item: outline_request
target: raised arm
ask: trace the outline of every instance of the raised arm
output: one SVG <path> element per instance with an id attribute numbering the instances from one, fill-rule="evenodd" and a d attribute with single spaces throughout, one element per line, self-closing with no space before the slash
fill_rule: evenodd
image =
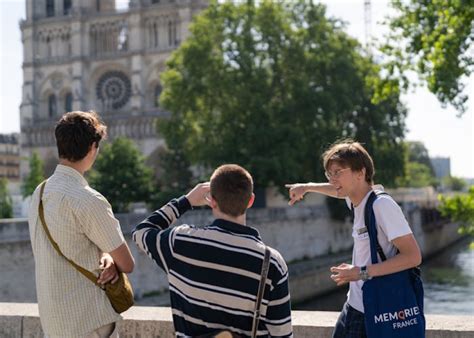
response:
<path id="1" fill-rule="evenodd" d="M 172 256 L 172 242 L 170 239 L 172 229 L 170 227 L 182 214 L 196 206 L 207 204 L 205 197 L 209 191 L 209 182 L 199 184 L 185 196 L 172 200 L 160 209 L 155 211 L 148 217 L 135 227 L 132 233 L 132 237 L 138 247 L 150 257 L 163 269 L 168 273 L 168 263 Z"/>
<path id="2" fill-rule="evenodd" d="M 346 196 L 339 195 L 334 187 L 334 186 L 329 183 L 313 183 L 306 183 L 286 184 L 285 187 L 289 189 L 289 196 L 290 198 L 289 205 L 292 205 L 298 201 L 302 200 L 305 194 L 309 192 L 313 192 L 318 193 L 332 197 L 344 199 Z"/>

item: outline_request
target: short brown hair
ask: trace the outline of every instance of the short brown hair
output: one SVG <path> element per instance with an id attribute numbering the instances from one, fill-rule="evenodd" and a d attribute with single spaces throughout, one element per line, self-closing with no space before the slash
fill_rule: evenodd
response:
<path id="1" fill-rule="evenodd" d="M 237 217 L 245 213 L 253 191 L 253 180 L 248 171 L 236 164 L 227 164 L 219 167 L 215 170 L 211 177 L 210 184 L 210 189 L 211 195 L 216 202 L 222 212 L 233 217 Z"/>
<path id="2" fill-rule="evenodd" d="M 55 129 L 55 134 L 59 157 L 74 162 L 81 160 L 86 156 L 92 144 L 99 145 L 100 140 L 106 137 L 106 127 L 97 114 L 92 111 L 87 112 L 77 111 L 65 113 L 57 123 Z"/>
<path id="3" fill-rule="evenodd" d="M 361 144 L 350 139 L 339 141 L 332 145 L 323 155 L 323 164 L 326 171 L 333 162 L 340 164 L 342 166 L 351 168 L 352 171 L 359 171 L 365 168 L 365 180 L 368 184 L 372 184 L 375 171 L 373 161 L 371 157 L 364 147 Z"/>

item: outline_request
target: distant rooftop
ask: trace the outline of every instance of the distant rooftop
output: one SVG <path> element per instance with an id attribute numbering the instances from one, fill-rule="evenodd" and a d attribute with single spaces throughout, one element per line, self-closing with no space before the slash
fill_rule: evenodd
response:
<path id="1" fill-rule="evenodd" d="M 0 144 L 19 144 L 19 134 L 17 133 L 14 133 L 10 134 L 0 134 Z"/>

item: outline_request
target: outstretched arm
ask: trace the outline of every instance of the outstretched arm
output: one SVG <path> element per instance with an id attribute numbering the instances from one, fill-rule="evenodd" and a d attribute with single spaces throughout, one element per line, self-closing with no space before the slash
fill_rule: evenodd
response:
<path id="1" fill-rule="evenodd" d="M 290 198 L 289 205 L 292 205 L 297 202 L 303 199 L 304 195 L 309 192 L 313 192 L 318 193 L 332 197 L 344 199 L 347 196 L 338 195 L 338 194 L 334 186 L 329 183 L 298 183 L 294 184 L 286 184 L 285 187 L 289 189 L 289 196 Z"/>

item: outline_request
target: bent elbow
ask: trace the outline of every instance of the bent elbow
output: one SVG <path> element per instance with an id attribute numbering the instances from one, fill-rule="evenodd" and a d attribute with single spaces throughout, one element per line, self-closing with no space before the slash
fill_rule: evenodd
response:
<path id="1" fill-rule="evenodd" d="M 414 255 L 413 262 L 413 266 L 415 267 L 421 265 L 422 261 L 422 256 L 420 250 L 417 250 L 416 254 Z"/>
<path id="2" fill-rule="evenodd" d="M 133 258 L 132 257 L 131 262 L 130 262 L 123 267 L 122 268 L 122 272 L 127 273 L 132 273 L 134 269 L 135 265 L 135 262 Z"/>

